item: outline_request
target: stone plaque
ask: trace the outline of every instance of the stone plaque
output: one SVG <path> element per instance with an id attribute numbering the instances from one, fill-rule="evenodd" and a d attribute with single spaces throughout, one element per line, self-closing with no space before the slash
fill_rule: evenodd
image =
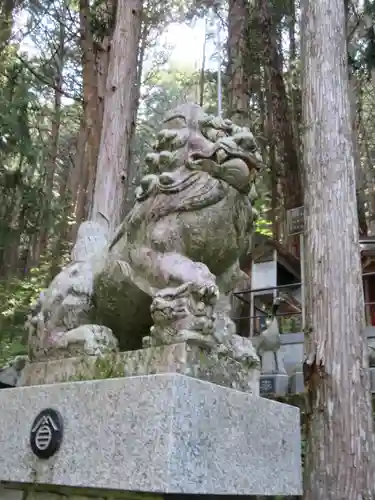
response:
<path id="1" fill-rule="evenodd" d="M 287 229 L 288 235 L 293 235 L 300 234 L 304 232 L 304 205 L 287 211 Z"/>
<path id="2" fill-rule="evenodd" d="M 63 435 L 63 421 L 59 412 L 55 410 L 48 408 L 39 413 L 32 425 L 30 435 L 30 445 L 34 454 L 39 458 L 44 459 L 48 459 L 56 453 L 60 447 Z"/>
<path id="3" fill-rule="evenodd" d="M 274 394 L 276 391 L 275 377 L 271 376 L 261 376 L 260 379 L 260 395 L 269 394 Z"/>

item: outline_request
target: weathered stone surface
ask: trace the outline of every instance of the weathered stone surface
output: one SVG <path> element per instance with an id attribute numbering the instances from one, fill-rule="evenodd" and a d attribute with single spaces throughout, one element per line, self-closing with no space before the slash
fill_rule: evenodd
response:
<path id="1" fill-rule="evenodd" d="M 178 374 L 168 374 L 17 388 L 0 391 L 0 407 L 4 409 L 0 431 L 0 480 L 20 484 L 37 484 L 88 488 L 189 494 L 252 495 L 301 495 L 300 438 L 299 409 Z M 32 453 L 29 443 L 30 427 L 35 416 L 46 407 L 58 409 L 64 420 L 64 436 L 60 451 L 48 460 L 40 460 Z"/>
<path id="2" fill-rule="evenodd" d="M 52 281 L 49 287 L 41 293 L 38 299 L 32 306 L 25 325 L 29 333 L 29 353 L 30 359 L 46 359 L 50 357 L 61 357 L 65 355 L 71 355 L 78 350 L 89 354 L 95 344 L 99 347 L 103 342 L 103 330 L 96 328 L 90 329 L 94 276 L 103 268 L 107 253 L 107 245 L 108 241 L 105 229 L 98 223 L 86 221 L 79 228 L 76 242 L 71 253 L 71 261 Z M 82 326 L 86 326 L 86 339 L 82 338 L 82 330 L 80 335 L 67 335 L 66 340 L 63 335 Z M 117 339 L 112 339 L 112 332 L 107 328 L 104 335 L 111 344 L 117 343 Z M 106 352 L 107 347 L 103 346 Z"/>
<path id="3" fill-rule="evenodd" d="M 52 383 L 56 381 L 66 380 L 77 373 L 77 367 L 82 366 L 82 356 L 77 358 L 51 362 L 51 364 L 39 363 L 28 365 L 21 378 L 22 379 L 17 385 L 23 384 L 22 380 L 25 380 L 27 385 L 33 384 L 34 379 L 36 384 L 43 383 Z M 303 351 L 303 333 L 281 334 L 282 348 L 281 348 L 289 378 L 288 386 L 290 394 L 303 393 L 305 390 L 302 371 Z M 14 366 L 9 366 L 0 372 L 0 382 L 6 383 L 12 385 L 17 381 L 20 371 L 14 370 Z M 366 333 L 370 343 L 375 339 L 375 327 L 367 327 Z M 371 390 L 375 394 L 375 368 L 371 368 Z M 112 370 L 106 365 L 104 373 Z M 87 363 L 94 363 L 95 359 L 89 357 L 90 361 Z M 90 376 L 87 378 L 94 378 Z"/>
<path id="4" fill-rule="evenodd" d="M 71 356 L 70 343 L 79 344 L 83 354 L 90 354 L 86 347 L 98 344 L 94 338 L 98 331 L 86 327 L 91 323 L 108 327 L 117 339 L 121 350 L 133 350 L 146 345 L 163 345 L 191 341 L 214 350 L 225 351 L 235 359 L 258 360 L 250 340 L 239 349 L 233 343 L 234 325 L 230 317 L 229 293 L 243 277 L 238 258 L 249 251 L 256 213 L 252 206 L 250 192 L 262 160 L 255 138 L 249 129 L 236 126 L 231 121 L 207 115 L 198 105 L 182 105 L 167 116 L 153 149 L 146 159 L 149 174 L 140 181 L 134 206 L 111 239 L 98 224 L 85 222 L 80 228 L 71 263 L 54 280 L 41 297 L 28 323 L 30 328 L 30 351 L 34 359 L 62 357 L 65 349 Z M 77 335 L 67 336 L 68 330 L 75 330 L 84 324 L 89 340 L 77 342 Z"/>
<path id="5" fill-rule="evenodd" d="M 17 386 L 41 385 L 59 382 L 96 379 L 167 373 L 180 373 L 252 394 L 259 395 L 259 368 L 248 363 L 236 361 L 224 354 L 221 355 L 195 345 L 190 345 L 186 343 L 180 343 L 165 346 L 153 347 L 140 350 L 99 357 L 88 356 L 29 363 L 25 368 Z"/>
<path id="6" fill-rule="evenodd" d="M 0 384 L 3 384 L 5 386 L 16 386 L 19 379 L 24 368 L 28 361 L 26 356 L 18 356 L 12 360 L 4 367 L 0 369 Z"/>

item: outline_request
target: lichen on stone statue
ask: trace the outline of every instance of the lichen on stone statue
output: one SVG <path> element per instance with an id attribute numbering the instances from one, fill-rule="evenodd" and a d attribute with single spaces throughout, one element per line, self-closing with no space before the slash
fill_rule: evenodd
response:
<path id="1" fill-rule="evenodd" d="M 41 293 L 38 299 L 32 306 L 27 319 L 26 325 L 29 331 L 29 356 L 31 360 L 74 355 L 83 351 L 87 354 L 94 355 L 113 350 L 117 350 L 117 340 L 113 335 L 110 329 L 104 326 L 92 324 L 91 319 L 93 288 L 95 273 L 100 271 L 105 261 L 108 239 L 104 229 L 98 224 L 91 222 L 84 222 L 78 230 L 77 239 L 71 254 L 71 263 L 63 269 L 53 280 L 48 288 Z"/>
<path id="2" fill-rule="evenodd" d="M 250 191 L 262 162 L 254 137 L 248 129 L 237 127 L 231 121 L 209 116 L 198 105 L 186 104 L 168 114 L 151 153 L 146 158 L 148 172 L 137 187 L 135 204 L 109 241 L 101 225 L 86 221 L 81 225 L 71 264 L 61 271 L 42 296 L 36 312 L 29 317 L 30 347 L 34 358 L 57 356 L 59 351 L 79 349 L 83 352 L 107 349 L 133 350 L 143 346 L 190 342 L 240 360 L 256 363 L 258 359 L 250 340 L 237 338 L 230 314 L 230 292 L 243 277 L 238 258 L 249 252 L 256 213 L 251 204 Z"/>

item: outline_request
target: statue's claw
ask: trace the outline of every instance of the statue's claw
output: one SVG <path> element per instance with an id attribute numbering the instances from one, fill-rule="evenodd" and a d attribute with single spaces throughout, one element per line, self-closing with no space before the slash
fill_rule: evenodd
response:
<path id="1" fill-rule="evenodd" d="M 213 284 L 208 284 L 201 287 L 197 290 L 197 296 L 207 305 L 213 305 L 216 303 L 219 296 L 219 290 L 217 286 Z"/>

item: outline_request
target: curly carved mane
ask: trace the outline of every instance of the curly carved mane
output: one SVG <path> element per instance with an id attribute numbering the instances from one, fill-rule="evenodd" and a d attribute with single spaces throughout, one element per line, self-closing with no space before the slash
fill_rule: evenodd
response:
<path id="1" fill-rule="evenodd" d="M 231 198 L 236 216 L 235 225 L 244 230 L 252 219 L 251 201 L 247 195 L 250 185 L 251 169 L 256 167 L 258 159 L 254 150 L 255 142 L 249 131 L 237 128 L 228 120 L 223 120 L 210 117 L 197 105 L 183 105 L 171 112 L 167 117 L 153 147 L 155 152 L 146 156 L 146 162 L 149 168 L 150 175 L 145 177 L 151 178 L 126 219 L 127 227 L 135 229 L 144 223 L 155 222 L 173 213 L 198 211 L 214 205 L 227 198 Z M 240 145 L 234 141 L 235 135 Z M 242 146 L 248 149 L 244 152 Z"/>
<path id="2" fill-rule="evenodd" d="M 207 173 L 198 171 L 194 172 L 186 170 L 186 177 L 177 186 L 171 185 L 160 190 L 145 200 L 136 204 L 128 215 L 128 222 L 133 228 L 144 222 L 155 222 L 173 213 L 194 211 L 202 209 L 216 204 L 227 196 L 231 187 L 224 181 L 214 178 Z"/>

